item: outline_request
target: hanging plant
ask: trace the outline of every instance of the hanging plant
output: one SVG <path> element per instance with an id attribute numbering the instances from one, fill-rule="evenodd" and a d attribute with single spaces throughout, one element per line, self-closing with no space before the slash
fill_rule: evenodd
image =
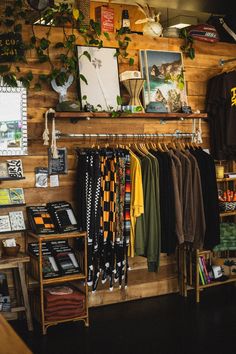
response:
<path id="1" fill-rule="evenodd" d="M 194 42 L 194 41 L 193 37 L 189 34 L 186 28 L 184 28 L 180 30 L 180 38 L 184 39 L 184 45 L 181 46 L 181 49 L 183 53 L 186 57 L 188 57 L 193 60 L 195 57 L 195 50 L 193 46 Z"/>
<path id="2" fill-rule="evenodd" d="M 103 47 L 102 34 L 109 40 L 111 36 L 107 33 L 101 33 L 100 24 L 90 19 L 89 27 L 84 21 L 84 16 L 82 12 L 77 9 L 73 9 L 71 4 L 65 2 L 48 7 L 41 15 L 40 22 L 48 27 L 44 37 L 39 37 L 36 33 L 36 28 L 38 24 L 31 24 L 32 32 L 29 43 L 24 43 L 24 56 L 15 58 L 15 63 L 10 65 L 0 65 L 0 75 L 2 75 L 4 83 L 10 86 L 17 86 L 17 80 L 21 81 L 26 88 L 32 87 L 37 90 L 41 89 L 43 84 L 50 84 L 52 80 L 56 80 L 57 85 L 61 86 L 66 82 L 71 74 L 76 78 L 80 75 L 80 79 L 87 83 L 86 78 L 78 72 L 76 47 L 79 39 L 83 38 L 87 46 L 92 46 Z M 6 6 L 3 19 L 5 27 L 15 32 L 22 33 L 22 22 L 27 18 L 27 4 L 22 0 L 16 0 L 12 6 Z M 35 83 L 33 72 L 29 71 L 26 75 L 21 75 L 20 65 L 16 64 L 22 62 L 27 63 L 27 54 L 28 50 L 35 50 L 38 63 L 49 63 L 49 74 L 39 74 Z M 133 58 L 129 58 L 127 50 L 129 43 L 131 39 L 119 32 L 116 37 L 118 45 L 117 56 L 121 56 L 127 60 L 133 66 Z M 50 34 L 53 27 L 62 27 L 64 39 L 60 42 L 52 43 Z M 91 61 L 90 54 L 86 51 L 81 55 L 85 55 Z M 52 60 L 52 52 L 57 53 L 56 60 Z"/>

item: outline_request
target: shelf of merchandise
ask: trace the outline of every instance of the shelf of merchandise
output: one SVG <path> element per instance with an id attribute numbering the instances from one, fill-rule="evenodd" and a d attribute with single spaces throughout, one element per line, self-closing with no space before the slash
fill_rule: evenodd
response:
<path id="1" fill-rule="evenodd" d="M 27 243 L 29 238 L 32 238 L 39 243 L 39 255 L 38 260 L 38 283 L 39 287 L 40 307 L 40 320 L 43 334 L 46 334 L 48 327 L 61 323 L 81 320 L 85 322 L 85 326 L 88 327 L 89 326 L 88 305 L 88 289 L 86 280 L 87 278 L 87 247 L 86 232 L 75 232 L 59 234 L 43 235 L 39 235 L 29 231 L 27 234 Z M 67 239 L 75 239 L 78 238 L 84 238 L 83 261 L 83 265 L 82 267 L 83 273 L 77 273 L 69 275 L 54 278 L 44 279 L 42 271 L 42 243 L 48 241 Z M 49 321 L 45 320 L 44 309 L 44 298 L 43 294 L 45 285 L 53 284 L 53 285 L 70 282 L 74 282 L 75 281 L 81 281 L 85 298 L 85 309 L 84 313 L 79 316 L 66 319 L 53 321 Z"/>
<path id="2" fill-rule="evenodd" d="M 223 217 L 236 215 L 236 210 L 232 211 L 226 212 L 221 212 L 220 215 L 220 217 Z"/>
<path id="3" fill-rule="evenodd" d="M 218 183 L 223 182 L 235 181 L 236 179 L 236 177 L 231 177 L 227 178 L 217 178 L 217 182 L 220 182 Z"/>
<path id="4" fill-rule="evenodd" d="M 207 119 L 207 113 L 193 113 L 189 114 L 185 113 L 144 113 L 146 112 L 138 113 L 128 113 L 124 112 L 119 114 L 117 118 L 140 118 L 168 120 L 185 119 Z M 55 112 L 55 114 L 53 113 L 49 113 L 49 117 L 53 117 L 53 116 L 57 119 L 76 119 L 99 118 L 113 118 L 111 113 L 107 112 Z"/>
<path id="5" fill-rule="evenodd" d="M 206 257 L 211 260 L 212 260 L 213 255 L 212 251 L 208 250 L 204 250 L 202 251 L 197 249 L 195 250 L 190 250 L 188 247 L 184 246 L 179 251 L 181 255 L 180 270 L 180 278 L 183 282 L 182 287 L 180 282 L 180 295 L 187 297 L 188 290 L 194 289 L 195 293 L 195 299 L 196 303 L 200 303 L 200 292 L 208 288 L 236 282 L 236 275 L 232 275 L 227 279 L 223 281 L 212 280 L 210 283 L 204 285 L 200 284 L 199 263 L 199 257 L 201 256 Z"/>

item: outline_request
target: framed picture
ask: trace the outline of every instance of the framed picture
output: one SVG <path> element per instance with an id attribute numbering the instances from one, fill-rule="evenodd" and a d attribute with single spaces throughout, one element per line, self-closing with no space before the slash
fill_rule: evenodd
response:
<path id="1" fill-rule="evenodd" d="M 118 71 L 118 65 L 116 53 L 116 48 L 102 48 L 83 46 L 77 46 L 78 59 L 79 73 L 85 78 L 86 82 L 80 78 L 80 94 L 83 109 L 86 103 L 88 104 L 105 111 L 109 111 L 117 107 L 117 96 L 120 96 L 120 91 Z M 82 98 L 86 95 L 86 99 Z"/>
<path id="2" fill-rule="evenodd" d="M 25 230 L 25 225 L 23 213 L 22 211 L 14 211 L 9 213 L 10 222 L 12 230 L 13 231 Z"/>
<path id="3" fill-rule="evenodd" d="M 187 106 L 187 99 L 183 68 L 182 52 L 150 50 L 140 50 L 140 63 L 142 75 L 145 80 L 143 91 L 143 100 L 146 109 L 148 105 L 153 107 L 153 111 L 164 112 L 177 112 L 181 111 L 182 106 Z"/>
<path id="4" fill-rule="evenodd" d="M 7 232 L 11 231 L 11 226 L 10 222 L 9 215 L 0 215 L 0 232 Z"/>
<path id="5" fill-rule="evenodd" d="M 0 149 L 0 156 L 27 155 L 27 92 L 25 88 L 19 83 L 18 87 L 11 87 L 4 85 L 0 83 Z"/>

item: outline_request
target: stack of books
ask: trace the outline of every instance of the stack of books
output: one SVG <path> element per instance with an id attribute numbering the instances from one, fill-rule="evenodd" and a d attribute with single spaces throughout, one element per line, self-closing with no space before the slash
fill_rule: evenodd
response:
<path id="1" fill-rule="evenodd" d="M 211 277 L 210 279 L 209 273 L 207 269 L 207 264 L 205 258 L 203 256 L 199 256 L 199 273 L 200 281 L 200 285 L 205 285 L 210 283 L 211 281 Z"/>

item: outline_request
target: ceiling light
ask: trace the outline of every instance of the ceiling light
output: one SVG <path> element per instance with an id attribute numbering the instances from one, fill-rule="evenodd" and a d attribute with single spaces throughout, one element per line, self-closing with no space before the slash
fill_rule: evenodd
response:
<path id="1" fill-rule="evenodd" d="M 191 25 L 197 25 L 198 22 L 196 17 L 190 16 L 181 15 L 177 16 L 168 20 L 168 27 L 174 27 L 179 29 L 190 26 Z"/>

